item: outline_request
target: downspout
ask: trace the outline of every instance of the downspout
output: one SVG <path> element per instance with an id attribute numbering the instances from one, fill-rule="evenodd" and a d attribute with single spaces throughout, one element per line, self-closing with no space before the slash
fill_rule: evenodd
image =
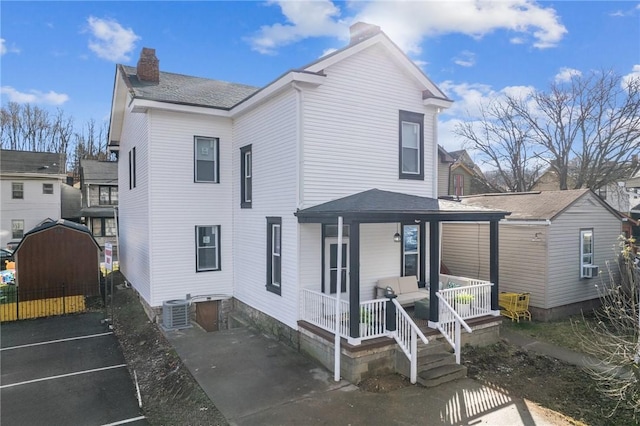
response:
<path id="1" fill-rule="evenodd" d="M 303 208 L 304 181 L 304 170 L 303 166 L 304 162 L 304 149 L 303 126 L 303 94 L 301 89 L 296 82 L 292 82 L 292 87 L 296 92 L 296 131 L 297 157 L 297 164 L 296 164 L 298 180 L 297 191 L 297 208 Z"/>

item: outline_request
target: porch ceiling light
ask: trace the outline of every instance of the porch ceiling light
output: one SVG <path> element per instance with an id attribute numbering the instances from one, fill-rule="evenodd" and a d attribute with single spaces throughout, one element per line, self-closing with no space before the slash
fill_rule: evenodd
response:
<path id="1" fill-rule="evenodd" d="M 399 224 L 398 227 L 398 231 L 394 234 L 393 238 L 394 242 L 401 242 L 401 236 L 399 232 Z"/>

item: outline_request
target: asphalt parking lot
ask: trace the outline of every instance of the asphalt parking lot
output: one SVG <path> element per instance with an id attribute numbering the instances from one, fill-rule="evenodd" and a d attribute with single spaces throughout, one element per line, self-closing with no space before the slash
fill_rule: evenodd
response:
<path id="1" fill-rule="evenodd" d="M 45 424 L 68 425 L 147 425 L 139 407 L 135 386 L 127 370 L 125 361 L 116 338 L 101 321 L 103 315 L 99 313 L 87 313 L 78 315 L 12 322 L 1 324 L 0 365 L 0 398 L 2 402 L 0 421 L 1 425 L 28 425 Z"/>

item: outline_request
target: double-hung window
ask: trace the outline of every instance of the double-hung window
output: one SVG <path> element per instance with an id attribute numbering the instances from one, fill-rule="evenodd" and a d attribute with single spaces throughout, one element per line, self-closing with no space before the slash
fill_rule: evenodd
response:
<path id="1" fill-rule="evenodd" d="M 12 182 L 12 199 L 24 199 L 24 184 L 21 182 Z"/>
<path id="2" fill-rule="evenodd" d="M 15 239 L 19 239 L 23 238 L 24 234 L 24 220 L 12 220 L 12 238 Z"/>
<path id="3" fill-rule="evenodd" d="M 196 268 L 197 272 L 208 271 L 215 271 L 220 270 L 220 225 L 215 225 L 213 226 L 196 226 Z"/>
<path id="4" fill-rule="evenodd" d="M 593 230 L 591 229 L 580 230 L 580 278 L 590 278 L 594 276 L 591 270 L 594 265 L 594 247 Z"/>
<path id="5" fill-rule="evenodd" d="M 54 194 L 54 187 L 52 183 L 43 183 L 43 194 L 50 195 Z"/>
<path id="6" fill-rule="evenodd" d="M 281 233 L 282 221 L 280 217 L 267 217 L 267 282 L 266 287 L 268 291 L 281 295 L 282 252 L 281 247 Z"/>
<path id="7" fill-rule="evenodd" d="M 251 145 L 248 145 L 240 148 L 241 156 L 241 208 L 251 208 L 252 202 L 252 149 Z"/>
<path id="8" fill-rule="evenodd" d="M 419 276 L 419 256 L 420 244 L 419 225 L 403 225 L 403 243 L 402 247 L 403 251 L 403 276 Z"/>
<path id="9" fill-rule="evenodd" d="M 424 180 L 424 114 L 405 111 L 400 111 L 399 116 L 399 179 L 409 179 Z"/>
<path id="10" fill-rule="evenodd" d="M 99 205 L 116 205 L 118 202 L 118 188 L 113 186 L 99 186 Z"/>
<path id="11" fill-rule="evenodd" d="M 216 138 L 203 137 L 195 136 L 194 141 L 195 150 L 194 157 L 194 166 L 195 170 L 194 177 L 195 182 L 219 183 L 219 140 Z"/>

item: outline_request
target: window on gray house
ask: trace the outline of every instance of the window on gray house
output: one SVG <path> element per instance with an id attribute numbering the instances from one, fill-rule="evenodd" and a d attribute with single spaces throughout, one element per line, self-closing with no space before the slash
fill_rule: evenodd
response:
<path id="1" fill-rule="evenodd" d="M 92 234 L 97 237 L 105 237 L 116 236 L 117 231 L 115 218 L 91 218 L 91 226 Z"/>
<path id="2" fill-rule="evenodd" d="M 219 140 L 216 138 L 202 137 L 196 136 L 194 139 L 194 162 L 195 174 L 194 178 L 195 182 L 200 182 L 219 183 Z"/>
<path id="3" fill-rule="evenodd" d="M 279 217 L 267 217 L 267 282 L 266 287 L 268 291 L 281 295 L 281 275 L 282 271 L 281 234 L 282 219 Z"/>
<path id="4" fill-rule="evenodd" d="M 247 145 L 247 146 L 240 148 L 241 154 L 241 208 L 251 208 L 252 204 L 252 145 Z"/>
<path id="5" fill-rule="evenodd" d="M 43 194 L 45 194 L 50 195 L 54 193 L 53 183 L 43 183 Z"/>
<path id="6" fill-rule="evenodd" d="M 24 184 L 21 182 L 12 182 L 12 199 L 24 199 Z"/>
<path id="7" fill-rule="evenodd" d="M 99 205 L 117 205 L 118 201 L 118 188 L 113 186 L 99 186 Z"/>
<path id="8" fill-rule="evenodd" d="M 593 277 L 592 267 L 594 266 L 594 248 L 593 229 L 584 229 L 580 231 L 580 278 L 589 278 Z"/>
<path id="9" fill-rule="evenodd" d="M 424 120 L 424 114 L 405 111 L 399 111 L 399 179 L 409 179 L 424 180 L 424 130 L 423 126 Z"/>
<path id="10" fill-rule="evenodd" d="M 210 225 L 208 226 L 196 226 L 196 268 L 197 272 L 210 271 L 216 271 L 221 269 L 220 264 L 220 225 Z"/>

